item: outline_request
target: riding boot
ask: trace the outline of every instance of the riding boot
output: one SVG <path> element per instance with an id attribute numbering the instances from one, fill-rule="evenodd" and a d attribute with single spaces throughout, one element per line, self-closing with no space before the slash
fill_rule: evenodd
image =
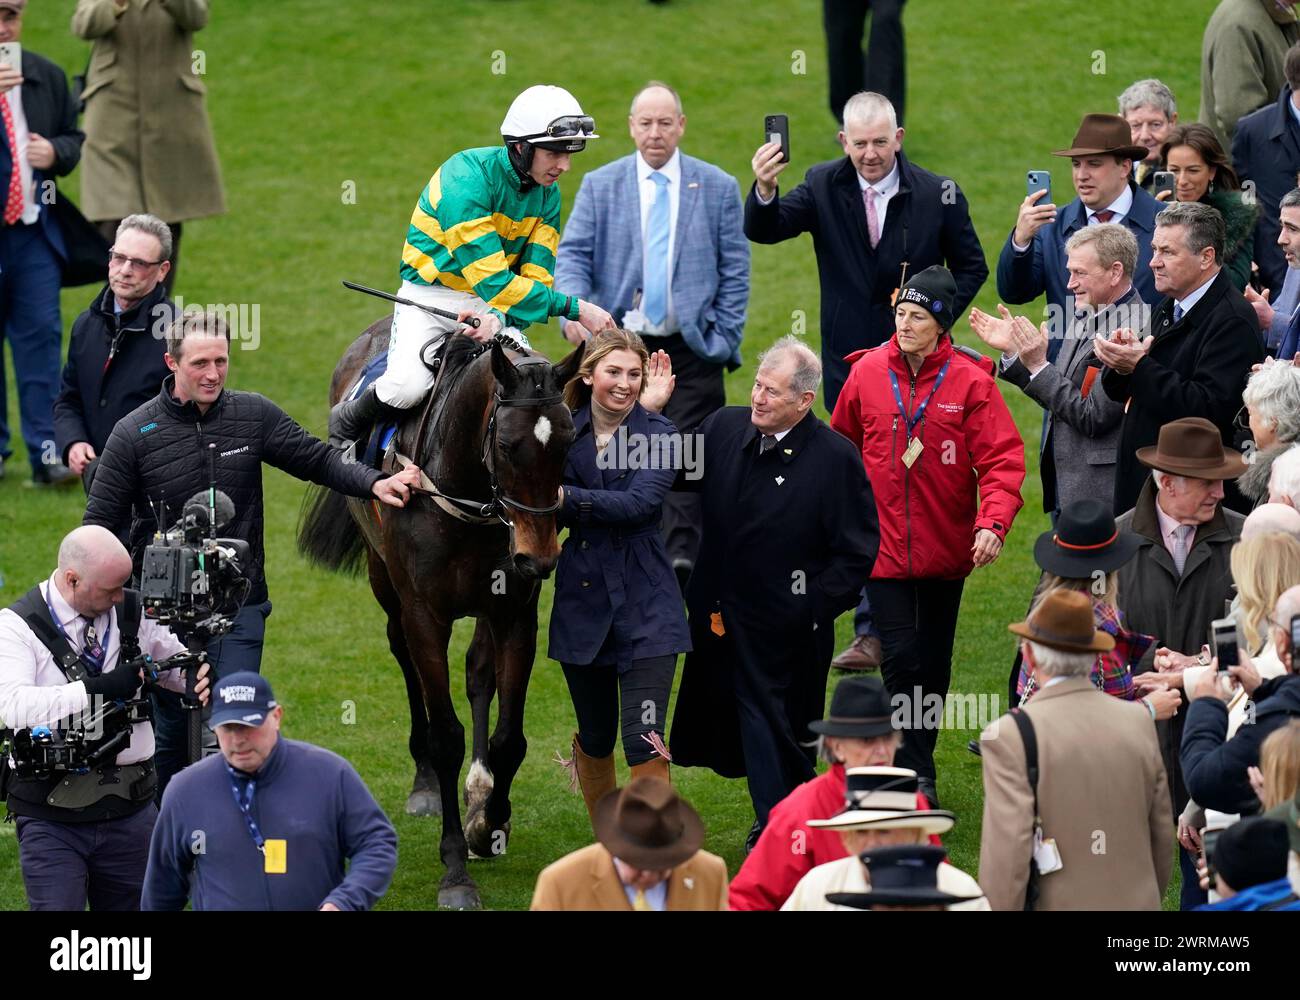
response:
<path id="1" fill-rule="evenodd" d="M 581 748 L 576 732 L 573 737 L 572 748 L 573 760 L 576 765 L 579 783 L 586 807 L 594 826 L 594 816 L 596 804 L 603 796 L 617 787 L 613 753 L 605 757 L 595 758 L 587 755 Z"/>
<path id="2" fill-rule="evenodd" d="M 360 441 L 364 433 L 380 418 L 398 419 L 404 411 L 378 400 L 373 383 L 354 400 L 340 402 L 332 408 L 329 418 L 329 443 L 335 447 L 344 449 L 350 442 Z"/>
<path id="3" fill-rule="evenodd" d="M 647 761 L 631 766 L 631 779 L 642 777 L 653 777 L 671 783 L 669 760 L 657 754 Z"/>

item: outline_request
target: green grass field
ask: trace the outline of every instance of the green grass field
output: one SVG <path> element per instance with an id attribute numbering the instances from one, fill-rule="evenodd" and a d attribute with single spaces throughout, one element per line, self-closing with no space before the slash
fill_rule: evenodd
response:
<path id="1" fill-rule="evenodd" d="M 734 0 L 675 0 L 662 7 L 636 2 L 507 0 L 430 4 L 402 0 L 360 7 L 291 0 L 225 0 L 195 42 L 205 52 L 209 101 L 228 191 L 228 215 L 187 225 L 178 291 L 187 303 L 247 303 L 260 311 L 260 345 L 232 356 L 230 386 L 270 395 L 314 433 L 324 433 L 328 376 L 345 345 L 384 311 L 379 303 L 341 289 L 340 277 L 391 289 L 411 205 L 437 164 L 460 148 L 496 143 L 498 123 L 514 94 L 537 81 L 563 84 L 576 94 L 603 132 L 562 182 L 568 210 L 581 173 L 632 151 L 623 123 L 631 94 L 649 77 L 665 79 L 681 90 L 689 122 L 682 148 L 729 170 L 747 190 L 764 113 L 789 113 L 792 133 L 791 184 L 812 163 L 839 155 L 828 107 L 820 3 L 808 0 L 766 5 Z M 1026 168 L 1052 169 L 1059 200 L 1069 191 L 1067 163 L 1048 154 L 1068 145 L 1082 113 L 1115 110 L 1115 96 L 1134 79 L 1157 75 L 1174 89 L 1188 121 L 1197 113 L 1199 38 L 1215 0 L 1191 0 L 1155 33 L 1134 30 L 1129 4 L 1114 0 L 1063 4 L 1037 0 L 912 1 L 905 14 L 909 60 L 906 151 L 915 162 L 955 178 L 967 194 L 992 270 L 1023 193 Z M 268 468 L 266 540 L 274 613 L 269 622 L 264 667 L 286 709 L 286 733 L 330 747 L 351 759 L 398 827 L 402 856 L 384 908 L 422 909 L 436 906 L 438 823 L 402 813 L 411 778 L 404 685 L 384 641 L 382 615 L 364 583 L 310 569 L 292 545 L 303 484 Z M 526 908 L 539 868 L 591 839 L 585 811 L 550 758 L 569 743 L 573 714 L 558 665 L 545 657 L 550 588 L 543 590 L 539 642 L 525 726 L 530 750 L 515 786 L 513 840 L 505 857 L 470 868 L 490 908 Z M 1002 698 L 1014 644 L 1004 627 L 1023 613 L 1036 576 L 1030 546 L 1044 526 L 1036 458 L 1040 409 L 1015 390 L 1005 393 L 1030 451 L 1023 510 L 996 565 L 975 573 L 966 588 L 954 662 L 953 692 Z M 10 364 L 10 415 L 17 451 L 0 486 L 0 605 L 50 573 L 59 537 L 79 523 L 84 501 L 79 489 L 54 494 L 28 489 Z M 744 367 L 727 378 L 730 402 L 746 402 L 756 354 L 802 319 L 815 338 L 819 302 L 811 241 L 803 238 L 777 247 L 755 246 Z M 940 796 L 961 820 L 945 840 L 958 867 L 977 872 L 982 801 L 979 761 L 964 749 L 977 723 L 939 738 Z M 706 845 L 736 870 L 752 815 L 744 783 L 684 768 L 673 777 L 709 827 Z M 74 0 L 48 0 L 28 8 L 23 43 L 76 73 L 85 65 L 87 46 L 67 33 Z M 12 824 L 0 826 L 0 908 L 25 906 Z M 64 292 L 64 330 L 95 294 L 89 287 Z M 563 343 L 553 323 L 533 340 L 555 358 Z M 457 628 L 452 663 L 462 663 L 469 622 Z M 992 311 L 997 292 L 990 278 L 976 304 Z M 841 645 L 852 631 L 848 615 L 838 622 Z M 959 339 L 977 344 L 963 318 Z M 76 175 L 61 186 L 76 199 Z"/>

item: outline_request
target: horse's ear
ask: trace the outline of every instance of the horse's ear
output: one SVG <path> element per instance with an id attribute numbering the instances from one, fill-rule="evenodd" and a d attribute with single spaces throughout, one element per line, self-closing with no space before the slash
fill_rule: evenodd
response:
<path id="1" fill-rule="evenodd" d="M 586 341 L 583 341 L 564 359 L 554 366 L 553 370 L 558 384 L 562 387 L 568 383 L 576 374 L 580 366 L 585 353 Z"/>
<path id="2" fill-rule="evenodd" d="M 501 386 L 506 397 L 512 395 L 518 379 L 516 370 L 498 341 L 493 340 L 490 347 L 492 370 L 497 381 Z"/>

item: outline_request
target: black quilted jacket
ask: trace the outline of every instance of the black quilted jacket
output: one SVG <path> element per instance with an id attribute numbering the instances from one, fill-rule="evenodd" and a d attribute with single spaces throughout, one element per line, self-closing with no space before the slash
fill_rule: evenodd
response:
<path id="1" fill-rule="evenodd" d="M 209 486 L 208 444 L 216 444 L 216 486 L 230 497 L 235 509 L 235 519 L 221 531 L 222 536 L 243 539 L 249 542 L 252 589 L 246 603 L 260 603 L 268 598 L 264 572 L 262 462 L 268 463 L 300 479 L 309 480 L 351 496 L 368 497 L 381 474 L 360 464 L 343 463 L 342 453 L 310 435 L 280 408 L 261 394 L 226 390 L 203 415 L 192 402 L 179 403 L 172 394 L 174 376 L 167 377 L 158 396 L 128 414 L 113 428 L 95 474 L 83 523 L 101 525 L 118 535 L 131 552 L 138 572 L 143 550 L 156 529 L 154 511 L 160 500 L 166 503 L 165 527 L 178 521 L 185 501 Z"/>

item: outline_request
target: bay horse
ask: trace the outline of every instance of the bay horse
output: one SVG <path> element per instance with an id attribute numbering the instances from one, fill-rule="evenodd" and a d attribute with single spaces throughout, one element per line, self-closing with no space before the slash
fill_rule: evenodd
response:
<path id="1" fill-rule="evenodd" d="M 406 812 L 442 815 L 440 906 L 461 909 L 480 908 L 479 890 L 467 870 L 468 853 L 491 858 L 504 852 L 510 833 L 510 786 L 527 752 L 522 717 L 535 652 L 539 582 L 552 572 L 559 555 L 555 516 L 565 458 L 576 433 L 561 390 L 579 367 L 583 346 L 555 366 L 539 355 L 509 356 L 495 340 L 486 348 L 457 333 L 447 343 L 435 385 L 424 405 L 411 409 L 396 431 L 396 449 L 420 465 L 428 481 L 401 510 L 355 499 L 316 486 L 305 500 L 298 536 L 298 549 L 317 565 L 356 572 L 364 561 L 373 593 L 387 616 L 387 642 L 404 675 L 411 716 L 409 747 L 416 773 Z M 472 757 L 464 788 L 466 815 L 463 829 L 456 793 L 466 742 L 450 693 L 448 650 L 454 620 L 475 617 L 476 625 L 466 657 L 466 688 L 472 716 Z M 348 391 L 371 357 L 387 349 L 390 319 L 371 324 L 349 347 L 334 370 L 330 388 L 331 406 Z M 494 693 L 498 699 L 498 723 L 488 739 L 489 712 Z"/>

